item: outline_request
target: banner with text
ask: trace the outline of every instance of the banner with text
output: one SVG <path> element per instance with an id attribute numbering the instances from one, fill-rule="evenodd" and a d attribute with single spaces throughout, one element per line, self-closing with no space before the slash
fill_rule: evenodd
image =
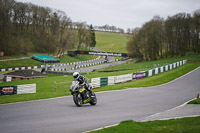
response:
<path id="1" fill-rule="evenodd" d="M 134 57 L 130 54 L 126 53 L 119 53 L 107 52 L 103 52 L 89 51 L 68 51 L 68 54 L 71 55 L 84 54 L 91 55 L 106 56 L 112 56 L 127 57 Z"/>

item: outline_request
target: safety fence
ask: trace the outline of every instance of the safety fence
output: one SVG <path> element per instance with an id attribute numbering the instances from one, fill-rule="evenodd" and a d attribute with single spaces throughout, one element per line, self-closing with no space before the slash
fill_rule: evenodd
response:
<path id="1" fill-rule="evenodd" d="M 36 84 L 26 84 L 24 85 L 9 86 L 0 86 L 0 95 L 5 95 L 20 94 L 35 93 L 36 93 Z"/>
<path id="2" fill-rule="evenodd" d="M 32 69 L 44 68 L 46 65 L 38 65 L 40 66 L 36 66 L 22 67 L 8 68 L 0 68 L 0 72 L 9 71 L 23 70 Z M 98 57 L 95 59 L 84 61 L 75 62 L 71 63 L 59 64 L 49 65 L 50 67 L 53 66 L 51 67 L 60 66 L 67 66 L 71 65 L 80 64 L 82 63 L 94 61 L 99 59 L 101 57 Z"/>
<path id="3" fill-rule="evenodd" d="M 116 76 L 102 77 L 96 78 L 92 78 L 91 80 L 91 84 L 93 88 L 96 88 L 109 85 L 113 85 L 119 83 L 135 80 L 140 79 L 147 77 L 152 77 L 150 76 L 156 75 L 160 73 L 168 71 L 183 65 L 187 63 L 187 60 L 182 60 L 184 61 L 179 61 L 174 63 L 159 67 L 149 70 L 145 71 L 143 71 L 135 73 L 128 74 Z"/>
<path id="4" fill-rule="evenodd" d="M 23 70 L 31 69 L 35 69 L 44 67 L 44 65 L 40 65 L 42 66 L 34 66 L 26 67 L 22 67 L 10 68 L 0 69 L 0 72 L 9 71 Z"/>
<path id="5" fill-rule="evenodd" d="M 59 65 L 59 67 L 61 67 L 62 65 L 65 68 L 51 68 L 50 70 L 53 71 L 62 71 L 73 70 L 82 68 L 91 66 L 98 65 L 104 63 L 104 61 L 98 61 L 100 62 L 90 63 L 82 65 L 78 63 L 73 64 L 71 64 L 75 66 L 70 68 L 65 67 L 64 66 L 67 66 L 67 64 L 59 64 L 61 65 L 58 64 L 52 66 L 54 67 Z"/>
<path id="6" fill-rule="evenodd" d="M 50 68 L 51 71 L 64 71 L 78 69 L 85 67 L 87 67 L 97 65 L 104 63 L 104 61 L 94 62 L 95 61 L 101 58 L 99 57 L 98 57 L 95 59 L 84 61 L 82 61 L 70 63 L 59 64 L 47 65 L 31 66 L 27 67 L 23 67 L 7 68 L 0 68 L 0 72 L 10 71 L 23 70 L 28 70 L 33 69 L 44 68 L 48 69 L 46 67 Z M 51 68 L 53 67 L 64 67 L 62 68 Z M 115 60 L 113 61 L 120 61 L 117 59 Z M 85 63 L 87 64 L 82 65 L 80 64 Z M 67 67 L 67 66 L 72 66 L 68 68 Z"/>

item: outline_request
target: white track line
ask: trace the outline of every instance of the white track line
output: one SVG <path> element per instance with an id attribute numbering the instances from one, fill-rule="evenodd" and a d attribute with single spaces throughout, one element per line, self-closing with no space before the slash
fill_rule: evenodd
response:
<path id="1" fill-rule="evenodd" d="M 193 99 L 192 99 L 184 103 L 183 104 L 173 108 L 167 110 L 162 112 L 156 113 L 152 115 L 148 116 L 144 118 L 141 119 L 144 119 L 158 115 L 162 114 L 162 113 L 170 111 L 176 109 L 180 108 L 184 106 L 189 102 L 195 99 L 197 98 L 195 98 Z M 173 118 L 166 118 L 162 119 L 158 119 L 160 120 L 164 120 L 171 119 Z M 182 117 L 172 117 L 175 118 L 181 118 L 186 117 L 184 116 Z M 145 120 L 141 120 L 141 122 L 143 121 L 147 121 Z M 150 121 L 152 120 L 147 120 Z M 196 115 L 195 114 L 195 116 L 196 116 Z M 197 114 L 197 116 L 198 116 L 198 115 Z"/>
<path id="2" fill-rule="evenodd" d="M 170 111 L 184 106 L 189 102 L 195 99 L 196 98 L 192 99 L 188 101 L 183 104 L 168 110 L 162 112 L 156 113 L 152 115 L 148 116 L 144 118 L 142 119 L 144 119 L 158 115 L 168 111 Z M 175 119 L 187 117 L 195 117 L 200 116 L 200 114 L 198 115 L 187 115 L 179 117 L 168 118 L 160 119 L 158 120 L 164 120 Z M 102 129 L 111 127 L 119 125 L 120 123 L 116 124 L 111 125 L 98 128 L 93 130 L 86 131 L 83 133 L 87 133 L 93 131 L 101 130 Z M 138 122 L 145 122 L 146 120 L 139 120 Z M 146 121 L 155 121 L 153 120 L 148 120 Z"/>

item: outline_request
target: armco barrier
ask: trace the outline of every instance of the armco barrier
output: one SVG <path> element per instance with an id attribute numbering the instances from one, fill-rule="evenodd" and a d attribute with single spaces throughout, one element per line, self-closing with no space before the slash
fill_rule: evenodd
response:
<path id="1" fill-rule="evenodd" d="M 113 85 L 117 83 L 125 82 L 130 81 L 133 79 L 140 79 L 146 77 L 150 77 L 166 71 L 171 70 L 174 68 L 181 66 L 187 63 L 187 60 L 182 60 L 184 61 L 181 61 L 167 65 L 155 68 L 151 70 L 139 72 L 137 73 L 129 74 L 117 76 L 113 76 L 100 78 L 92 78 L 91 81 L 91 85 L 94 87 L 92 88 L 96 88 L 107 85 Z"/>

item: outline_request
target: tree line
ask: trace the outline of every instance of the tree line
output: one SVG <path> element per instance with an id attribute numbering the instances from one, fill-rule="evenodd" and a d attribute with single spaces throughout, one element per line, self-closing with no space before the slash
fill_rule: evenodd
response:
<path id="1" fill-rule="evenodd" d="M 96 43 L 95 38 L 95 33 L 94 29 L 92 25 L 88 26 L 85 22 L 73 22 L 63 11 L 51 9 L 52 8 L 38 6 L 30 3 L 17 2 L 13 0 L 0 0 L 0 52 L 4 52 L 5 55 L 16 55 L 20 53 L 26 54 L 30 52 L 48 53 L 57 53 L 58 55 L 62 54 L 67 50 L 74 48 L 80 49 L 82 43 L 86 44 L 90 46 L 95 46 Z"/>
<path id="2" fill-rule="evenodd" d="M 122 28 L 117 27 L 113 25 L 111 26 L 107 24 L 106 24 L 102 26 L 94 26 L 94 29 L 100 31 L 113 32 L 121 33 L 125 33 L 124 29 Z"/>
<path id="3" fill-rule="evenodd" d="M 154 18 L 148 22 L 147 22 L 138 30 L 134 33 L 131 39 L 127 44 L 127 48 L 128 52 L 134 55 L 134 56 L 143 60 L 156 60 L 158 57 L 161 58 L 169 56 L 173 57 L 174 56 L 183 56 L 187 53 L 189 52 L 196 53 L 200 54 L 200 10 L 196 10 L 193 14 L 185 13 L 179 13 L 173 16 L 170 16 L 165 20 L 159 16 L 154 16 Z"/>

